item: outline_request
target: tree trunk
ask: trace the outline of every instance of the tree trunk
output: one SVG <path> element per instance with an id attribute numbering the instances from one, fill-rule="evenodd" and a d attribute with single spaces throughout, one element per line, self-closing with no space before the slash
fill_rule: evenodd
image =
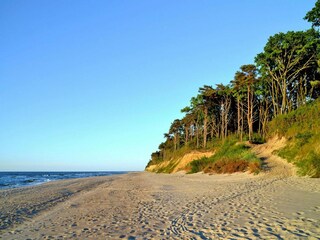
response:
<path id="1" fill-rule="evenodd" d="M 196 148 L 199 148 L 199 125 L 197 121 L 196 128 Z"/>
<path id="2" fill-rule="evenodd" d="M 238 97 L 237 99 L 237 132 L 239 138 L 240 135 L 240 101 Z"/>
<path id="3" fill-rule="evenodd" d="M 208 114 L 208 109 L 209 108 L 205 107 L 204 112 L 204 119 L 203 134 L 203 147 L 206 148 L 207 140 L 207 130 Z"/>
<path id="4" fill-rule="evenodd" d="M 244 107 L 242 103 L 241 104 L 241 126 L 240 137 L 240 141 L 243 141 L 243 137 L 244 125 Z"/>
<path id="5" fill-rule="evenodd" d="M 174 141 L 174 151 L 178 150 L 177 149 L 177 137 L 175 132 L 173 139 Z"/>
<path id="6" fill-rule="evenodd" d="M 253 131 L 253 114 L 252 97 L 252 90 L 250 84 L 251 83 L 248 83 L 247 94 L 247 115 L 248 129 L 249 141 L 253 140 L 252 139 Z"/>
<path id="7" fill-rule="evenodd" d="M 188 143 L 189 128 L 189 127 L 187 124 L 185 127 L 185 145 L 189 144 Z"/>
<path id="8" fill-rule="evenodd" d="M 225 123 L 225 116 L 224 118 L 225 112 L 225 108 L 223 103 L 221 106 L 221 127 L 220 134 L 222 139 L 224 139 L 224 135 Z"/>
<path id="9" fill-rule="evenodd" d="M 215 121 L 214 116 L 212 116 L 211 120 L 212 126 L 211 124 L 211 129 L 210 133 L 211 137 L 211 142 L 213 140 L 215 129 Z"/>

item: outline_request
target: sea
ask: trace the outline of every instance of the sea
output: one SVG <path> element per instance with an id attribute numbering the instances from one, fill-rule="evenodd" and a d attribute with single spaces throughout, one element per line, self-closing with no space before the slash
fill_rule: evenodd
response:
<path id="1" fill-rule="evenodd" d="M 98 171 L 96 172 L 0 172 L 0 189 L 6 189 L 23 187 L 37 185 L 47 182 L 66 179 L 83 178 L 101 176 L 108 176 L 128 173 L 124 171 Z"/>

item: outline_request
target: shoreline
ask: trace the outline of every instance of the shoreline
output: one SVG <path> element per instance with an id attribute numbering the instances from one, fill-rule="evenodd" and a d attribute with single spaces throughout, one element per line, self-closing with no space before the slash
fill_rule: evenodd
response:
<path id="1" fill-rule="evenodd" d="M 3 221 L 4 209 L 15 221 L 9 228 L 0 230 L 3 239 L 73 239 L 190 239 L 253 238 L 316 239 L 320 237 L 320 179 L 310 179 L 284 175 L 275 170 L 254 176 L 246 173 L 215 175 L 178 173 L 169 175 L 144 172 L 129 173 L 120 175 L 56 181 L 21 190 L 13 189 L 4 199 L 2 190 L 0 194 L 0 204 Z"/>
<path id="2" fill-rule="evenodd" d="M 1 181 L 5 182 L 1 184 L 4 186 L 0 188 L 0 191 L 9 190 L 18 188 L 31 187 L 41 185 L 50 182 L 73 179 L 79 179 L 95 177 L 104 176 L 111 176 L 129 173 L 138 172 L 136 171 L 0 171 L 0 180 Z M 10 181 L 6 184 L 5 177 L 13 178 L 20 177 L 26 177 L 18 182 L 14 182 L 14 186 L 13 184 L 10 188 Z M 75 176 L 75 174 L 88 174 L 85 176 Z M 93 175 L 87 175 L 92 173 Z M 3 181 L 1 178 L 5 178 Z"/>
<path id="3" fill-rule="evenodd" d="M 62 179 L 55 180 L 34 185 L 4 189 L 0 189 L 0 235 L 4 231 L 31 219 L 42 212 L 47 210 L 83 191 L 89 191 L 107 181 L 113 181 L 113 178 L 122 175 L 129 174 L 131 173 L 122 173 L 124 174 L 119 174 L 103 176 L 95 176 L 82 178 Z"/>

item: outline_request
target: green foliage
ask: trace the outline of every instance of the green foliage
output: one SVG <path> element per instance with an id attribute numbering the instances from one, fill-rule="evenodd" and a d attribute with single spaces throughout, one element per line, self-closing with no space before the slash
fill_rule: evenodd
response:
<path id="1" fill-rule="evenodd" d="M 243 144 L 239 144 L 234 138 L 230 138 L 222 142 L 220 142 L 220 146 L 212 157 L 205 157 L 198 160 L 195 160 L 190 163 L 190 173 L 194 173 L 198 172 L 203 171 L 207 173 L 226 173 L 241 172 L 249 170 L 251 172 L 258 173 L 261 168 L 261 160 L 258 158 L 251 152 L 249 147 Z"/>
<path id="2" fill-rule="evenodd" d="M 319 27 L 320 25 L 320 0 L 316 0 L 318 1 L 316 2 L 314 8 L 308 12 L 304 18 L 306 20 L 309 22 L 311 22 L 313 27 Z"/>
<path id="3" fill-rule="evenodd" d="M 190 171 L 187 173 L 196 173 L 202 171 L 208 166 L 208 164 L 212 162 L 209 158 L 205 157 L 202 158 L 198 160 L 195 160 L 190 163 L 190 167 L 191 167 Z"/>
<path id="4" fill-rule="evenodd" d="M 146 167 L 146 168 L 150 166 L 151 165 L 157 164 L 163 161 L 163 158 L 160 151 L 155 151 L 157 152 L 153 152 L 151 155 L 151 159 L 148 163 Z"/>
<path id="5" fill-rule="evenodd" d="M 251 141 L 250 142 L 254 144 L 262 144 L 266 142 L 266 140 L 261 134 L 255 133 L 254 133 Z"/>
<path id="6" fill-rule="evenodd" d="M 311 82 L 315 77 L 317 73 L 317 54 L 319 43 L 319 33 L 313 29 L 310 29 L 306 31 L 289 31 L 286 33 L 278 33 L 270 37 L 262 53 L 258 54 L 255 59 L 256 63 L 259 68 L 263 80 L 269 82 L 273 104 L 274 115 L 276 116 L 280 114 L 287 113 L 298 106 L 304 104 L 306 100 L 314 97 L 313 90 L 311 90 Z M 291 90 L 295 87 L 295 91 Z"/>
<path id="7" fill-rule="evenodd" d="M 277 134 L 280 136 L 284 136 L 288 138 L 292 138 L 297 136 L 301 136 L 310 134 L 314 134 L 319 132 L 320 107 L 320 98 L 318 100 L 301 107 L 296 110 L 284 115 L 280 115 L 273 119 L 268 125 L 268 129 L 269 135 Z"/>
<path id="8" fill-rule="evenodd" d="M 299 168 L 299 173 L 302 175 L 306 175 L 315 178 L 319 178 L 320 176 L 320 154 L 315 152 L 316 151 L 311 150 L 308 154 L 303 160 L 304 161 L 299 161 L 298 160 L 297 165 Z"/>
<path id="9" fill-rule="evenodd" d="M 289 113 L 289 114 L 279 116 L 269 123 L 269 135 L 278 135 L 286 137 L 289 140 L 286 146 L 278 151 L 277 154 L 282 157 L 295 164 L 298 168 L 298 173 L 304 176 L 305 175 L 313 177 L 320 177 L 320 98 L 318 100 Z"/>

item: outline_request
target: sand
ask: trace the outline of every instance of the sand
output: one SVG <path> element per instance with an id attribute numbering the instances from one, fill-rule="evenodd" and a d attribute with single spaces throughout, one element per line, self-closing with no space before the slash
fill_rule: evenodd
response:
<path id="1" fill-rule="evenodd" d="M 242 173 L 227 175 L 208 175 L 200 173 L 189 175 L 180 172 L 171 175 L 142 172 L 115 176 L 59 181 L 29 188 L 1 191 L 0 196 L 1 228 L 0 233 L 2 239 L 320 239 L 320 179 L 315 179 L 296 177 L 294 167 L 272 154 L 273 146 L 254 147 L 255 152 L 265 160 L 265 172 L 257 175 Z M 4 221 L 10 219 L 9 223 Z"/>

